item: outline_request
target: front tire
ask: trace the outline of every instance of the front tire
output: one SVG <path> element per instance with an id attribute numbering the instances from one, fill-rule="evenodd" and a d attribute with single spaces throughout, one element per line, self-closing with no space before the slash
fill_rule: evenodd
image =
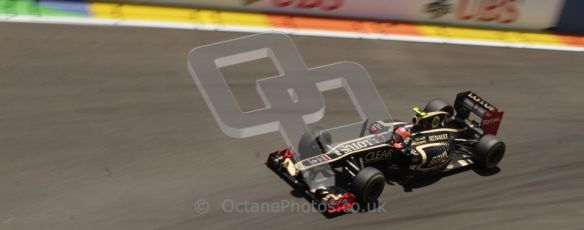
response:
<path id="1" fill-rule="evenodd" d="M 382 172 L 377 169 L 373 167 L 366 167 L 359 171 L 360 172 L 356 175 L 351 184 L 351 191 L 355 194 L 357 201 L 361 204 L 369 204 L 375 202 L 381 194 L 385 186 L 386 181 L 384 176 Z"/>
<path id="2" fill-rule="evenodd" d="M 473 153 L 472 158 L 476 165 L 483 169 L 491 170 L 496 168 L 498 164 L 502 159 L 504 155 L 506 146 L 500 139 L 493 135 L 487 134 L 480 138 L 478 142 L 475 144 Z"/>

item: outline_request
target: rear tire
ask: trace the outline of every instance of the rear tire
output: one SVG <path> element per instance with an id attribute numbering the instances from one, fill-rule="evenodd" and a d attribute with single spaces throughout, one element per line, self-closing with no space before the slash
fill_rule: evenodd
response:
<path id="1" fill-rule="evenodd" d="M 452 116 L 454 116 L 454 107 L 447 102 L 447 101 L 440 99 L 435 99 L 431 101 L 425 106 L 425 107 L 423 111 L 428 113 L 431 112 L 436 112 L 441 111 L 449 113 Z"/>
<path id="2" fill-rule="evenodd" d="M 369 204 L 377 201 L 378 197 L 380 196 L 383 191 L 386 181 L 384 176 L 382 172 L 377 169 L 373 167 L 364 168 L 356 175 L 351 184 L 351 190 L 356 197 L 357 201 L 361 204 Z"/>
<path id="3" fill-rule="evenodd" d="M 472 158 L 477 166 L 483 169 L 491 170 L 497 168 L 498 163 L 502 160 L 505 152 L 505 144 L 500 139 L 493 135 L 487 134 L 480 138 L 478 142 L 475 144 L 473 153 Z"/>

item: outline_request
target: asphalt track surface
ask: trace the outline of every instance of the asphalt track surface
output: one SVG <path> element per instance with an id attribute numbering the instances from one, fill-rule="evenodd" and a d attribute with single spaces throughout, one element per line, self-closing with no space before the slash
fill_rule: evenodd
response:
<path id="1" fill-rule="evenodd" d="M 229 213 L 222 209 L 223 201 L 276 203 L 287 200 L 301 204 L 308 202 L 295 194 L 290 187 L 263 164 L 268 152 L 282 147 L 284 143 L 277 133 L 245 139 L 231 139 L 221 132 L 187 71 L 187 52 L 196 46 L 238 37 L 246 34 L 190 31 L 163 29 L 20 24 L 0 23 L 0 229 L 348 229 L 584 229 L 584 85 L 584 53 L 399 42 L 301 37 L 293 37 L 308 66 L 313 67 L 345 60 L 361 63 L 369 72 L 394 118 L 410 119 L 412 105 L 423 106 L 428 100 L 438 97 L 452 100 L 457 92 L 471 89 L 487 98 L 506 112 L 499 135 L 507 144 L 507 153 L 501 164 L 501 172 L 492 176 L 481 176 L 471 171 L 451 176 L 407 192 L 399 185 L 388 185 L 381 198 L 385 212 L 358 213 L 329 218 L 317 213 L 301 213 L 288 208 L 281 213 Z M 258 106 L 253 74 L 268 72 L 261 63 L 237 71 L 228 81 L 244 106 Z M 341 91 L 327 94 L 327 114 L 321 125 L 341 124 L 357 117 Z M 197 200 L 207 200 L 211 207 L 207 214 L 198 214 L 193 206 Z"/>

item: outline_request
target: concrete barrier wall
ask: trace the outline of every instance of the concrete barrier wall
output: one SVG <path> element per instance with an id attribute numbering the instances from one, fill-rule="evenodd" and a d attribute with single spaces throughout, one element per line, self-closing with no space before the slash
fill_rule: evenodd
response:
<path id="1" fill-rule="evenodd" d="M 342 17 L 427 23 L 435 23 L 476 27 L 530 30 L 545 30 L 555 27 L 558 22 L 565 0 L 125 0 L 118 2 L 123 2 L 174 5 L 241 10 L 264 12 L 322 16 L 329 17 Z"/>
<path id="2" fill-rule="evenodd" d="M 228 10 L 286 14 L 299 16 L 308 15 L 329 18 L 370 19 L 391 23 L 400 22 L 460 26 L 482 28 L 541 31 L 548 31 L 579 35 L 584 34 L 584 0 L 578 0 L 0 0 L 0 15 L 24 14 L 50 16 L 84 16 L 90 14 L 90 6 L 104 2 L 117 5 L 122 3 L 157 6 L 177 6 L 191 8 L 206 8 L 210 10 Z M 173 14 L 166 17 L 174 18 Z"/>

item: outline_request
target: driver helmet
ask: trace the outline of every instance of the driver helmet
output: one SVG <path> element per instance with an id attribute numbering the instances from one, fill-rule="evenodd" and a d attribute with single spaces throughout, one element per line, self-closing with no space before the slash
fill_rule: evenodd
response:
<path id="1" fill-rule="evenodd" d="M 404 127 L 400 127 L 396 129 L 393 134 L 393 139 L 395 143 L 400 143 L 404 141 L 405 139 L 411 135 L 410 131 L 406 128 Z"/>

